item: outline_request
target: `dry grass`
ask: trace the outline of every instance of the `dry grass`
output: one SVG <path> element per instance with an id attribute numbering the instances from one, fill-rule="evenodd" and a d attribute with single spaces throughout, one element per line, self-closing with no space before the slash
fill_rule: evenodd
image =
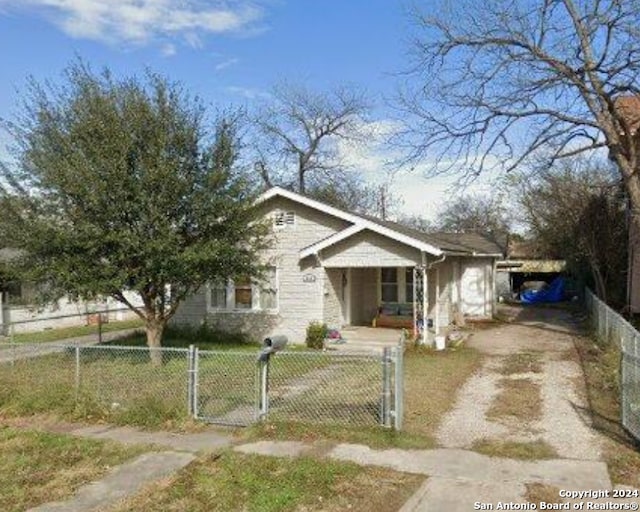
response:
<path id="1" fill-rule="evenodd" d="M 46 502 L 62 500 L 71 496 L 78 487 L 103 476 L 110 467 L 121 463 L 145 451 L 145 448 L 124 447 L 116 443 L 76 438 L 66 435 L 21 430 L 0 426 L 0 508 L 4 512 L 21 511 Z"/>
<path id="2" fill-rule="evenodd" d="M 482 362 L 482 355 L 474 349 L 464 347 L 454 351 L 448 351 L 436 352 L 425 349 L 415 349 L 407 351 L 405 361 L 405 407 L 404 430 L 409 433 L 434 438 L 437 430 L 444 416 L 455 404 L 458 391 L 473 373 L 478 370 Z"/>
<path id="3" fill-rule="evenodd" d="M 523 422 L 532 422 L 540 419 L 542 415 L 542 404 L 540 386 L 529 379 L 515 379 L 505 378 L 500 380 L 499 385 L 501 389 L 499 393 L 494 399 L 491 406 L 487 412 L 487 418 L 499 421 L 505 421 L 517 420 Z"/>
<path id="4" fill-rule="evenodd" d="M 504 375 L 511 375 L 525 373 L 542 373 L 542 352 L 519 352 L 511 355 L 505 358 L 500 369 L 497 371 Z"/>
<path id="5" fill-rule="evenodd" d="M 636 488 L 640 487 L 640 445 L 626 432 L 621 423 L 619 370 L 620 352 L 616 346 L 600 346 L 587 337 L 576 338 L 576 345 L 584 371 L 587 397 L 594 428 L 606 436 L 603 451 L 612 480 L 616 484 L 624 484 Z"/>
<path id="6" fill-rule="evenodd" d="M 403 431 L 398 432 L 374 426 L 367 428 L 356 428 L 343 425 L 317 425 L 309 423 L 283 422 L 271 422 L 255 425 L 243 432 L 243 437 L 248 440 L 265 439 L 296 439 L 311 443 L 323 441 L 363 443 L 376 448 L 392 447 L 409 448 L 434 448 L 437 444 L 435 440 L 435 433 L 444 415 L 454 406 L 457 392 L 465 382 L 481 365 L 482 357 L 479 352 L 468 348 L 438 352 L 424 348 L 411 348 L 405 352 L 405 411 Z"/>
<path id="7" fill-rule="evenodd" d="M 531 442 L 519 442 L 484 439 L 475 442 L 472 446 L 473 450 L 479 453 L 493 457 L 498 457 L 527 460 L 553 459 L 558 457 L 556 450 L 550 445 L 543 440 L 539 440 Z"/>
<path id="8" fill-rule="evenodd" d="M 358 466 L 354 464 L 305 457 L 288 459 L 234 453 L 230 451 L 201 459 L 181 471 L 174 477 L 149 486 L 137 496 L 117 505 L 109 512 L 187 510 L 191 512 L 199 512 L 241 510 L 266 512 L 366 510 L 372 512 L 389 512 L 398 510 L 425 478 L 397 472 L 387 469 Z"/>
<path id="9" fill-rule="evenodd" d="M 528 502 L 538 504 L 542 502 L 547 503 L 563 503 L 563 499 L 559 497 L 560 488 L 549 485 L 537 483 L 528 483 L 526 486 L 526 493 L 525 497 Z"/>

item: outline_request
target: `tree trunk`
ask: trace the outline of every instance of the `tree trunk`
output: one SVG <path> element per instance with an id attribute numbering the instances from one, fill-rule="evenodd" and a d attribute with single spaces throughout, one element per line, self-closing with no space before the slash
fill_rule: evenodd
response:
<path id="1" fill-rule="evenodd" d="M 146 329 L 147 345 L 150 349 L 150 357 L 152 365 L 157 366 L 161 366 L 163 360 L 161 348 L 162 337 L 165 326 L 165 320 L 153 319 L 148 319 L 146 323 Z"/>
<path id="2" fill-rule="evenodd" d="M 628 253 L 627 295 L 627 301 L 630 314 L 640 313 L 640 189 L 635 182 L 633 186 L 627 186 L 627 191 L 629 195 Z M 637 177 L 633 176 L 630 182 L 638 181 Z"/>

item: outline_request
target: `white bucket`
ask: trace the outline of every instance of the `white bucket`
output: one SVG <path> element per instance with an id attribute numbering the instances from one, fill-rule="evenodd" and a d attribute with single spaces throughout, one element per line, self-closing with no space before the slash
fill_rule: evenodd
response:
<path id="1" fill-rule="evenodd" d="M 446 340 L 445 336 L 436 336 L 435 339 L 435 349 L 438 350 L 444 350 L 445 348 L 445 340 Z"/>

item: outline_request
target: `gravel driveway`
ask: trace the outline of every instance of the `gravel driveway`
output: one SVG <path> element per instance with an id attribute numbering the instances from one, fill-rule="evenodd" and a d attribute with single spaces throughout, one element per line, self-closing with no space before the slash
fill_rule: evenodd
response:
<path id="1" fill-rule="evenodd" d="M 590 428 L 586 407 L 583 375 L 574 343 L 575 337 L 583 335 L 568 311 L 556 309 L 503 307 L 501 313 L 511 321 L 474 332 L 467 343 L 487 356 L 482 368 L 459 390 L 457 403 L 441 424 L 437 437 L 441 446 L 453 448 L 470 448 L 477 440 L 529 442 L 541 440 L 552 446 L 562 458 L 598 460 L 601 456 L 599 435 Z M 539 419 L 524 420 L 487 418 L 487 413 L 500 393 L 500 384 L 505 379 L 525 379 L 538 385 L 540 390 L 541 407 Z M 536 371 L 505 374 L 504 369 L 513 354 L 530 354 L 538 361 Z"/>

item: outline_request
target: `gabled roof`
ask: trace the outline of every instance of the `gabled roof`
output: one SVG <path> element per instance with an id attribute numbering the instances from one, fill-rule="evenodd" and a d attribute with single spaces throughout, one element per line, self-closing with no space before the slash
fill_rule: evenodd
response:
<path id="1" fill-rule="evenodd" d="M 372 216 L 345 211 L 304 195 L 278 187 L 273 187 L 259 197 L 258 202 L 263 202 L 279 196 L 328 214 L 353 224 L 345 229 L 302 250 L 301 258 L 311 255 L 366 229 L 382 235 L 435 256 L 444 254 L 478 256 L 502 256 L 504 251 L 500 245 L 486 236 L 478 233 L 428 233 L 391 221 L 382 220 Z"/>

